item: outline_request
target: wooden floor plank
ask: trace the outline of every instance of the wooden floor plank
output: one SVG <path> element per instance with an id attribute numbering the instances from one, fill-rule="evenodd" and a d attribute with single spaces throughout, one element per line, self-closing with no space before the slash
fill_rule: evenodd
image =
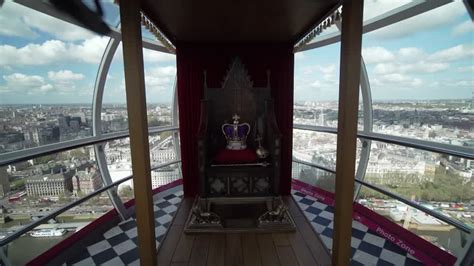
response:
<path id="1" fill-rule="evenodd" d="M 243 264 L 243 257 L 241 239 L 240 234 L 232 233 L 228 234 L 226 234 L 226 244 L 225 265 L 228 266 L 242 266 Z"/>
<path id="2" fill-rule="evenodd" d="M 290 243 L 287 237 L 287 233 L 272 233 L 272 236 L 274 243 L 275 246 L 290 246 Z"/>
<path id="3" fill-rule="evenodd" d="M 311 251 L 314 258 L 316 258 L 319 265 L 331 265 L 331 256 L 329 252 L 323 243 L 313 229 L 305 217 L 297 217 L 294 218 L 296 225 L 304 240 L 307 245 Z"/>
<path id="4" fill-rule="evenodd" d="M 319 265 L 314 258 L 311 253 L 310 249 L 309 249 L 299 231 L 296 231 L 296 232 L 288 234 L 288 238 L 290 242 L 297 259 L 298 262 L 300 266 L 310 266 Z"/>
<path id="5" fill-rule="evenodd" d="M 297 261 L 296 256 L 291 246 L 277 246 L 276 248 L 279 260 L 281 265 L 290 266 L 297 266 L 299 265 Z"/>
<path id="6" fill-rule="evenodd" d="M 181 236 L 183 233 L 183 226 L 180 226 L 172 225 L 169 230 L 167 234 L 165 239 L 166 239 L 160 247 L 158 251 L 158 263 L 160 266 L 163 265 L 169 265 L 171 262 L 173 254 Z"/>
<path id="7" fill-rule="evenodd" d="M 184 226 L 193 202 L 193 200 L 189 198 L 185 198 L 180 205 L 180 206 L 177 213 L 176 214 L 174 219 L 173 222 L 174 225 L 179 225 Z"/>
<path id="8" fill-rule="evenodd" d="M 279 262 L 276 251 L 273 241 L 272 235 L 268 233 L 264 234 L 257 234 L 257 239 L 262 260 L 262 264 L 263 266 L 276 265 L 280 265 Z"/>
<path id="9" fill-rule="evenodd" d="M 293 217 L 293 218 L 298 217 L 302 217 L 303 215 L 299 208 L 291 196 L 282 197 L 284 202 L 287 206 L 290 212 Z"/>
<path id="10" fill-rule="evenodd" d="M 209 250 L 210 239 L 210 235 L 208 234 L 201 234 L 195 236 L 194 242 L 189 262 L 189 265 L 196 266 L 205 266 L 207 263 L 208 254 Z"/>
<path id="11" fill-rule="evenodd" d="M 189 261 L 195 237 L 194 235 L 185 234 L 183 233 L 178 243 L 173 256 L 172 261 L 173 262 L 187 262 Z"/>
<path id="12" fill-rule="evenodd" d="M 188 263 L 186 262 L 173 262 L 169 265 L 172 266 L 188 266 Z M 159 265 L 161 266 L 160 263 Z"/>
<path id="13" fill-rule="evenodd" d="M 256 236 L 254 233 L 245 233 L 247 234 L 242 234 L 241 238 L 244 263 L 245 266 L 261 266 L 262 264 L 260 253 Z"/>
<path id="14" fill-rule="evenodd" d="M 158 252 L 158 265 L 171 265 L 175 266 L 188 265 L 196 266 L 235 265 L 257 266 L 276 265 L 297 265 L 301 266 L 330 265 L 331 259 L 329 253 L 292 198 L 284 198 L 293 213 L 293 217 L 297 227 L 297 231 L 293 233 L 243 233 L 199 234 L 184 234 L 183 227 L 192 204 L 192 200 L 184 200 Z"/>
<path id="15" fill-rule="evenodd" d="M 225 234 L 212 234 L 209 247 L 209 252 L 207 261 L 207 265 L 210 266 L 218 266 L 225 265 L 225 247 L 226 243 Z"/>

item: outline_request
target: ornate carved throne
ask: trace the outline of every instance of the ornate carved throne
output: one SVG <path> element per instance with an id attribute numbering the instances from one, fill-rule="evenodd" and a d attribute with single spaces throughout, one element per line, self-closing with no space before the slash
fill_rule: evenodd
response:
<path id="1" fill-rule="evenodd" d="M 220 88 L 209 88 L 207 84 L 206 73 L 204 73 L 204 98 L 201 102 L 201 112 L 198 139 L 198 154 L 200 197 L 195 202 L 186 227 L 188 232 L 197 229 L 222 228 L 227 226 L 221 217 L 229 214 L 228 205 L 232 205 L 232 216 L 238 216 L 239 208 L 241 212 L 254 213 L 254 227 L 261 227 L 265 223 L 273 228 L 279 227 L 272 222 L 268 223 L 269 212 L 281 212 L 270 220 L 278 220 L 285 230 L 291 229 L 293 222 L 278 195 L 280 170 L 280 151 L 281 135 L 276 122 L 270 86 L 270 72 L 267 70 L 267 87 L 254 87 L 250 77 L 242 62 L 237 57 L 230 66 Z"/>

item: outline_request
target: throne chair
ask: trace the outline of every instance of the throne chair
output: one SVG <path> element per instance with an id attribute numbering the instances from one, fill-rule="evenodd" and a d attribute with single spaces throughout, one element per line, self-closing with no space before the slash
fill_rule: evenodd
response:
<path id="1" fill-rule="evenodd" d="M 207 232 L 240 230 L 294 230 L 294 222 L 278 194 L 280 171 L 280 152 L 281 134 L 276 123 L 270 85 L 270 72 L 267 71 L 267 82 L 266 87 L 253 87 L 253 83 L 243 63 L 239 58 L 235 58 L 231 63 L 220 87 L 216 88 L 211 88 L 207 86 L 206 72 L 204 72 L 204 98 L 201 102 L 201 111 L 198 135 L 199 196 L 195 201 L 185 228 L 185 232 Z"/>

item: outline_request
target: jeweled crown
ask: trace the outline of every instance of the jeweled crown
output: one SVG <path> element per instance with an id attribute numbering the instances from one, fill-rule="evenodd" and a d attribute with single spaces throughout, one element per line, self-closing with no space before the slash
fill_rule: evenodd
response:
<path id="1" fill-rule="evenodd" d="M 233 119 L 233 124 L 229 124 L 227 123 L 222 125 L 222 131 L 227 140 L 227 144 L 226 148 L 232 150 L 241 150 L 246 149 L 247 145 L 246 143 L 247 137 L 250 132 L 250 125 L 247 123 L 240 123 L 239 121 L 240 117 L 236 114 L 232 117 Z"/>

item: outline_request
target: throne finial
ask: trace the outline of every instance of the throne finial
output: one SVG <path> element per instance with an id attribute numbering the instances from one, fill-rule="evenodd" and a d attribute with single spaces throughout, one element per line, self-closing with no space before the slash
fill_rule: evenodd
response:
<path id="1" fill-rule="evenodd" d="M 240 116 L 238 114 L 234 114 L 234 116 L 232 117 L 234 121 L 233 120 L 234 124 L 238 124 L 240 119 Z"/>

